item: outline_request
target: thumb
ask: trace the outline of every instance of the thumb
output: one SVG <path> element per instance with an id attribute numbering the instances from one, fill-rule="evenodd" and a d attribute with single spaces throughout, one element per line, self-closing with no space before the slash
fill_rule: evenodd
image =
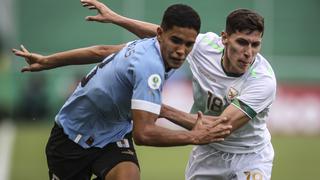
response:
<path id="1" fill-rule="evenodd" d="M 202 122 L 203 115 L 201 111 L 198 111 L 197 114 L 198 115 L 197 120 L 195 126 L 196 127 L 202 126 L 203 124 L 203 120 Z"/>
<path id="2" fill-rule="evenodd" d="M 24 66 L 21 70 L 22 74 L 24 72 L 30 72 L 32 70 L 28 67 L 30 66 Z"/>
<path id="3" fill-rule="evenodd" d="M 96 16 L 88 16 L 84 18 L 88 21 L 100 21 L 100 19 Z"/>

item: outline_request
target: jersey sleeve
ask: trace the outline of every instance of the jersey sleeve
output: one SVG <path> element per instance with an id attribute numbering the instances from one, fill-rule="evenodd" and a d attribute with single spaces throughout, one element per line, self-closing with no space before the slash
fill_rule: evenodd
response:
<path id="1" fill-rule="evenodd" d="M 133 91 L 131 103 L 131 109 L 135 109 L 147 111 L 156 114 L 160 115 L 161 103 L 161 94 L 163 83 L 163 73 L 156 66 L 157 63 L 152 64 L 150 59 L 141 63 L 137 63 L 133 65 L 132 71 L 132 75 Z"/>
<path id="2" fill-rule="evenodd" d="M 217 54 L 222 52 L 224 48 L 220 41 L 220 37 L 216 34 L 212 32 L 206 32 L 208 33 L 200 34 L 198 35 L 195 42 L 193 49 L 189 54 L 187 57 L 187 60 L 190 65 L 194 64 L 192 63 L 198 63 L 195 61 L 202 59 L 201 56 L 208 53 L 208 52 L 213 53 L 211 52 L 217 53 Z"/>
<path id="3" fill-rule="evenodd" d="M 251 78 L 251 80 L 244 84 L 244 88 L 241 93 L 241 95 L 236 98 L 232 103 L 234 105 L 244 112 L 246 114 L 251 118 L 254 118 L 257 114 L 261 112 L 267 108 L 271 105 L 275 98 L 276 92 L 276 83 L 275 79 L 271 76 L 264 75 L 266 76 L 259 78 Z"/>

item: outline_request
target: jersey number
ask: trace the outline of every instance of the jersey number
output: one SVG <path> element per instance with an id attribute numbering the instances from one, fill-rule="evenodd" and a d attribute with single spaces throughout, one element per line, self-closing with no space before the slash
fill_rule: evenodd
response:
<path id="1" fill-rule="evenodd" d="M 97 70 L 102 68 L 107 64 L 112 61 L 117 53 L 111 55 L 110 56 L 98 65 L 97 64 L 96 68 L 92 71 L 86 76 L 82 78 L 81 83 L 81 87 L 84 87 L 89 81 L 97 72 Z"/>
<path id="2" fill-rule="evenodd" d="M 207 107 L 208 110 L 216 112 L 221 112 L 223 107 L 223 101 L 222 99 L 218 97 L 213 95 L 209 90 L 208 92 Z"/>

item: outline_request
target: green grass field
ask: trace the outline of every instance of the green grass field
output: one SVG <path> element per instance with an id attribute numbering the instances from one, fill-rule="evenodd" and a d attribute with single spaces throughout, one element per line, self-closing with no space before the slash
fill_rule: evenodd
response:
<path id="1" fill-rule="evenodd" d="M 320 152 L 320 137 L 291 137 L 273 136 L 273 144 L 276 152 L 272 180 L 310 180 L 319 179 L 317 172 L 319 171 L 320 157 L 318 153 Z M 29 125 L 18 125 L 15 145 L 13 154 L 12 155 L 11 180 L 20 180 L 24 179 L 41 180 L 48 179 L 47 174 L 47 168 L 44 151 L 44 148 L 50 131 L 51 125 L 37 124 L 32 123 Z M 141 168 L 141 172 L 142 180 L 184 180 L 184 171 L 187 160 L 192 147 L 187 145 L 186 147 L 166 148 L 137 147 Z"/>

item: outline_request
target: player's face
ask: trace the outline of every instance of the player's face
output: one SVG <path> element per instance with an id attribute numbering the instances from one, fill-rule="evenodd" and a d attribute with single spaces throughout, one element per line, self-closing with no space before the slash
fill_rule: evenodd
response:
<path id="1" fill-rule="evenodd" d="M 193 47 L 196 38 L 198 34 L 196 30 L 190 28 L 186 28 L 178 27 L 174 26 L 173 28 L 168 30 L 164 31 L 160 28 L 158 28 L 157 33 L 157 37 L 159 41 L 160 45 L 161 53 L 164 60 L 165 65 L 166 69 L 167 70 L 172 68 L 175 69 L 179 68 L 184 62 L 188 54 L 189 54 Z"/>
<path id="2" fill-rule="evenodd" d="M 261 49 L 262 33 L 257 31 L 254 31 L 250 33 L 246 31 L 242 32 L 237 32 L 230 35 L 224 32 L 222 34 L 222 41 L 225 47 L 223 62 L 224 67 L 227 72 L 237 74 L 242 74 L 246 72 L 250 67 L 250 66 L 253 62 L 257 54 L 260 50 Z"/>

